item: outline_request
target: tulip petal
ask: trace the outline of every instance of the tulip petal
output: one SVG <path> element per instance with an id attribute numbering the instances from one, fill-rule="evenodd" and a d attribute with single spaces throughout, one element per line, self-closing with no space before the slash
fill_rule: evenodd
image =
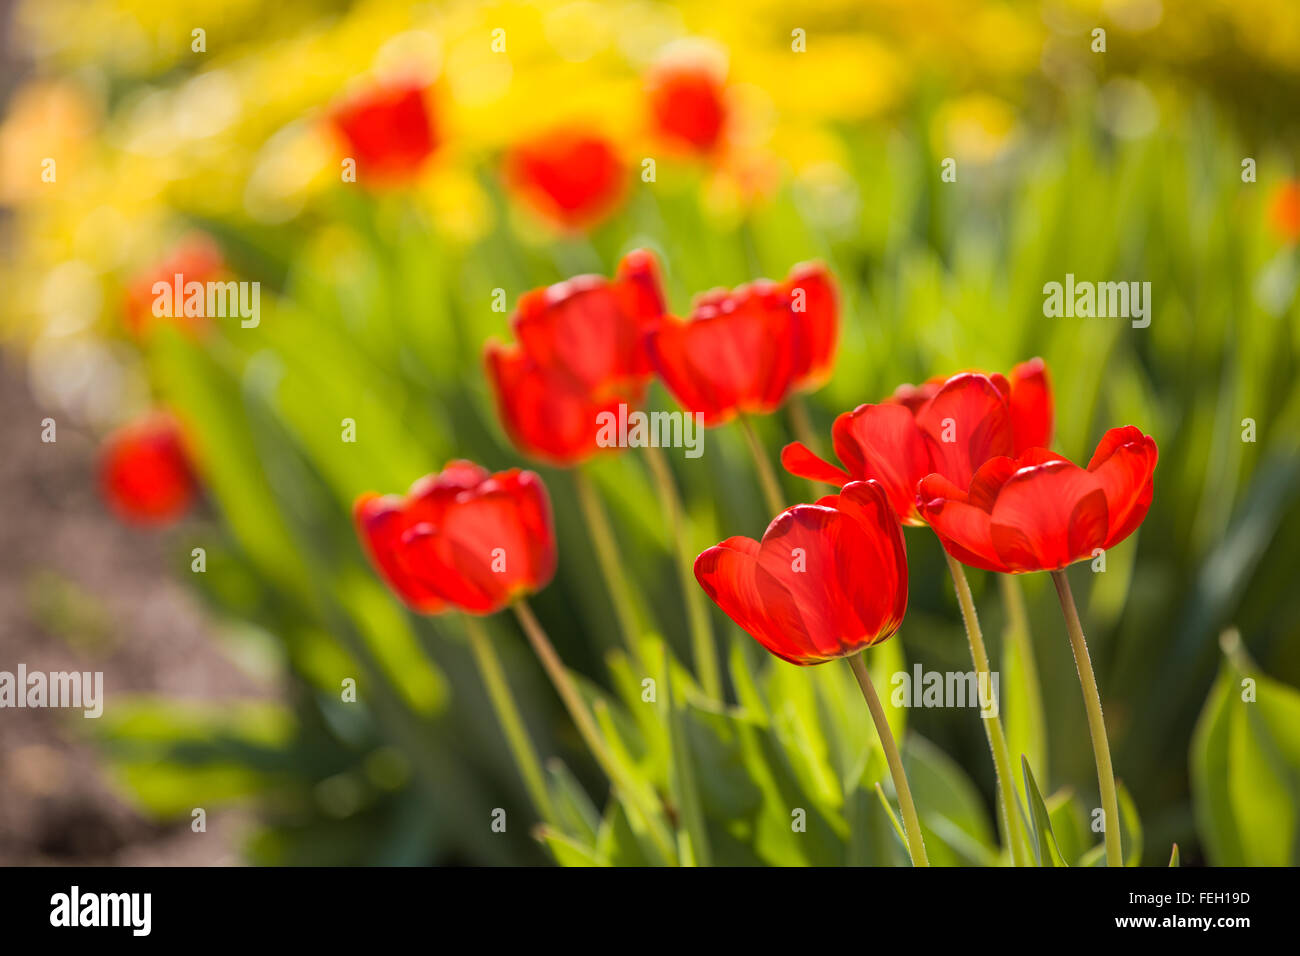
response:
<path id="1" fill-rule="evenodd" d="M 1105 547 L 1109 548 L 1127 538 L 1144 520 L 1153 496 L 1153 473 L 1159 456 L 1155 442 L 1131 426 L 1107 431 L 1089 465 L 1089 470 L 1101 484 L 1107 499 L 1110 525 Z"/>
<path id="2" fill-rule="evenodd" d="M 797 441 L 786 445 L 781 452 L 781 464 L 788 472 L 795 476 L 836 486 L 842 486 L 853 479 L 848 473 L 824 460 L 813 452 L 802 443 Z"/>
<path id="3" fill-rule="evenodd" d="M 966 494 L 941 475 L 933 474 L 923 479 L 918 488 L 917 500 L 920 512 L 939 538 L 946 551 L 963 564 L 991 571 L 1005 572 L 1009 570 L 995 550 L 992 539 L 992 520 L 987 509 L 968 503 Z"/>
<path id="4" fill-rule="evenodd" d="M 930 470 L 944 474 L 959 486 L 968 486 L 976 469 L 991 457 L 1013 455 L 1013 446 L 1010 413 L 1005 395 L 993 378 L 977 373 L 962 373 L 949 379 L 915 415 L 916 425 L 929 439 L 935 467 Z"/>
<path id="5" fill-rule="evenodd" d="M 1106 543 L 1108 529 L 1108 513 L 1105 493 L 1095 476 L 1067 461 L 1053 461 L 1019 469 L 1001 488 L 991 514 L 993 547 L 1002 562 L 1013 571 L 1057 570 L 1089 554 Z"/>
<path id="6" fill-rule="evenodd" d="M 900 404 L 860 405 L 851 413 L 842 414 L 836 420 L 832 430 L 833 442 L 837 455 L 855 479 L 871 478 L 880 482 L 900 520 L 914 524 L 919 522 L 915 507 L 916 486 L 920 479 L 935 470 L 925 435 L 920 431 L 910 411 Z"/>
<path id="7" fill-rule="evenodd" d="M 1053 402 L 1052 393 L 1045 363 L 1041 358 L 1035 358 L 1014 367 L 1009 375 L 1011 388 L 1009 402 L 1016 455 L 1031 447 L 1047 447 L 1051 441 L 1054 423 Z"/>

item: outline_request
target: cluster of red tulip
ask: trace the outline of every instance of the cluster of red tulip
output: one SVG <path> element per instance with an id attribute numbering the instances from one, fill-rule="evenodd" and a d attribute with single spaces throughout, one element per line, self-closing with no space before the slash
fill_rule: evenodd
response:
<path id="1" fill-rule="evenodd" d="M 840 487 L 840 493 L 781 510 L 760 540 L 732 537 L 698 555 L 692 570 L 702 589 L 727 615 L 774 655 L 801 666 L 849 657 L 877 721 L 894 774 L 915 863 L 925 861 L 915 809 L 878 701 L 857 653 L 897 632 L 906 611 L 908 574 L 902 524 L 931 526 L 949 554 L 978 670 L 989 668 L 960 563 L 1003 573 L 1053 571 L 1067 601 L 1064 567 L 1116 545 L 1137 528 L 1150 505 L 1157 454 L 1154 441 L 1132 426 L 1108 431 L 1085 470 L 1047 449 L 1054 423 L 1047 369 L 1037 358 L 1004 375 L 967 372 L 900 389 L 884 403 L 862 405 L 836 419 L 831 438 L 843 468 L 825 462 L 799 441 L 786 447 L 781 458 L 791 474 Z M 773 412 L 794 389 L 825 374 L 833 357 L 838 317 L 833 283 L 821 267 L 800 267 L 783 283 L 760 281 L 734 291 L 705 293 L 686 322 L 664 315 L 655 262 L 639 250 L 624 259 L 614 280 L 582 277 L 525 295 L 513 322 L 517 346 L 487 345 L 488 369 L 505 429 L 522 452 L 570 465 L 595 452 L 596 412 L 608 401 L 641 401 L 649 374 L 656 372 L 680 403 L 714 426 L 738 415 Z M 357 522 L 370 555 L 390 586 L 413 608 L 430 613 L 453 607 L 475 614 L 494 613 L 547 583 L 555 568 L 555 542 L 544 490 L 536 474 L 514 471 L 490 476 L 477 466 L 455 462 L 442 474 L 420 480 L 406 499 L 365 496 L 357 502 Z M 1099 703 L 1093 729 L 1106 812 L 1118 819 Z M 1012 808 L 1002 730 L 994 717 L 989 741 Z M 530 613 L 522 620 L 546 661 L 553 653 Z M 1092 680 L 1081 633 L 1071 636 L 1086 686 Z M 1009 842 L 1018 839 L 1013 822 L 1003 818 Z M 1066 616 L 1077 630 L 1071 599 Z"/>
<path id="2" fill-rule="evenodd" d="M 644 402 L 649 381 L 656 376 L 683 407 L 714 427 L 739 418 L 754 452 L 774 518 L 760 540 L 733 536 L 681 565 L 702 687 L 720 699 L 712 637 L 691 577 L 724 613 L 777 657 L 804 666 L 847 657 L 867 699 L 893 775 L 914 864 L 927 861 L 917 818 L 899 755 L 859 652 L 896 633 L 907 606 L 908 570 L 902 525 L 929 525 L 947 553 L 977 671 L 988 672 L 988 660 L 961 564 L 1009 575 L 1048 570 L 1055 578 L 1084 689 L 1107 821 L 1119 819 L 1097 689 L 1063 569 L 1124 541 L 1143 521 L 1152 498 L 1156 443 L 1132 426 L 1107 431 L 1085 469 L 1049 450 L 1054 413 L 1047 371 L 1040 359 L 1017 366 L 1008 376 L 972 371 L 900 388 L 886 402 L 862 405 L 837 417 L 830 437 L 841 466 L 824 461 L 803 441 L 786 446 L 780 460 L 791 474 L 839 488 L 839 492 L 789 509 L 746 416 L 772 413 L 796 392 L 820 386 L 831 372 L 837 341 L 840 308 L 831 275 L 820 265 L 795 266 L 786 279 L 703 293 L 686 321 L 668 315 L 653 255 L 638 249 L 624 257 L 612 279 L 584 275 L 522 296 L 511 322 L 515 344 L 487 343 L 484 362 L 500 419 L 513 444 L 530 458 L 575 469 L 596 453 L 599 414 Z M 405 497 L 366 494 L 355 502 L 355 521 L 366 551 L 390 588 L 417 612 L 485 615 L 512 608 L 594 755 L 624 798 L 639 799 L 607 753 L 585 704 L 524 599 L 550 581 L 556 569 L 556 542 L 548 493 L 536 473 L 516 469 L 495 473 L 459 460 L 416 482 Z M 586 226 L 609 207 L 625 178 L 615 150 L 592 134 L 569 131 L 516 147 L 505 160 L 505 175 L 520 197 L 564 226 Z M 438 145 L 426 88 L 378 88 L 336 110 L 333 119 L 366 176 L 375 181 L 399 180 L 416 172 Z M 164 519 L 184 508 L 194 483 L 172 426 L 158 425 L 114 438 L 104 459 L 104 482 L 109 498 L 138 519 Z M 653 75 L 650 110 L 664 136 L 704 154 L 716 148 L 726 123 L 721 88 L 713 74 L 667 69 Z M 612 536 L 587 484 L 578 488 L 629 648 L 636 655 L 635 625 Z M 549 805 L 536 760 L 508 694 L 494 686 L 493 701 L 540 813 Z M 1019 824 L 1004 735 L 996 718 L 986 722 L 1001 793 L 1004 834 L 1018 862 Z M 681 536 L 682 509 L 662 460 L 651 458 L 667 517 Z M 465 621 L 490 685 L 495 653 L 472 616 Z M 1107 860 L 1118 863 L 1118 825 L 1106 827 Z"/>
<path id="3" fill-rule="evenodd" d="M 540 217 L 563 230 L 586 230 L 610 215 L 625 194 L 630 166 L 614 141 L 592 126 L 569 122 L 512 145 L 502 160 L 502 178 L 515 197 Z M 417 175 L 440 145 L 436 115 L 437 88 L 422 81 L 396 81 L 367 88 L 332 112 L 332 125 L 357 165 L 358 180 L 380 187 L 405 182 Z M 724 146 L 728 123 L 727 95 L 720 69 L 698 57 L 677 57 L 654 66 L 646 81 L 646 109 L 649 127 L 656 140 L 670 150 L 702 157 L 715 156 Z"/>

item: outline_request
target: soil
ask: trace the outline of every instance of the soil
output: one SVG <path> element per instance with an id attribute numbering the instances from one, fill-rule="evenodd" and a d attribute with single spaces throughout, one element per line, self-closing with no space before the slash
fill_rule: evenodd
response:
<path id="1" fill-rule="evenodd" d="M 138 530 L 122 526 L 101 503 L 95 488 L 95 438 L 52 409 L 40 409 L 27 388 L 23 364 L 17 356 L 0 354 L 0 571 L 0 670 L 15 673 L 20 662 L 30 671 L 103 671 L 106 708 L 117 694 L 144 692 L 189 699 L 266 697 L 270 692 L 223 654 L 201 604 L 175 573 L 186 553 L 182 529 Z M 239 863 L 239 847 L 250 821 L 236 814 L 209 814 L 206 833 L 192 833 L 188 820 L 172 825 L 158 824 L 136 812 L 110 782 L 98 754 L 86 736 L 79 710 L 2 708 L 0 712 L 0 865 L 82 864 L 89 865 L 218 865 Z M 57 442 L 43 443 L 41 421 L 48 416 L 57 421 Z"/>

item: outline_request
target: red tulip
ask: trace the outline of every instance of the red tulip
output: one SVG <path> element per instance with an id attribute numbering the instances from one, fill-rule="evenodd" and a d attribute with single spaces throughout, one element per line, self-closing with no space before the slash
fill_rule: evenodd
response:
<path id="1" fill-rule="evenodd" d="M 919 511 L 939 536 L 946 550 L 960 562 L 988 570 L 1012 573 L 1062 569 L 1073 562 L 1093 556 L 1095 549 L 1107 550 L 1130 535 L 1145 518 L 1153 493 L 1153 473 L 1159 456 L 1155 442 L 1132 425 L 1106 432 L 1086 470 L 1045 449 L 1031 449 L 1016 458 L 995 457 L 987 461 L 964 487 L 937 473 L 924 478 L 917 491 Z"/>
<path id="2" fill-rule="evenodd" d="M 657 325 L 664 307 L 655 258 L 647 250 L 635 250 L 623 258 L 613 280 L 597 276 L 581 276 L 524 294 L 511 323 L 520 344 L 511 347 L 490 341 L 485 348 L 486 369 L 499 416 L 516 448 L 533 457 L 562 466 L 574 465 L 598 451 L 599 414 L 610 411 L 617 419 L 620 404 L 634 406 L 642 403 L 651 368 L 644 340 Z"/>
<path id="3" fill-rule="evenodd" d="M 507 183 L 525 204 L 545 218 L 565 229 L 580 230 L 590 227 L 610 213 L 624 193 L 626 169 L 613 144 L 599 135 L 575 129 L 557 129 L 514 147 L 506 157 L 505 171 Z"/>
<path id="4" fill-rule="evenodd" d="M 648 94 L 652 120 L 657 133 L 669 143 L 697 153 L 711 153 L 720 144 L 727 116 L 722 79 L 717 70 L 705 62 L 674 62 L 661 63 L 650 73 Z"/>
<path id="5" fill-rule="evenodd" d="M 814 350 L 804 347 L 802 332 L 805 322 L 792 312 L 790 282 L 779 285 L 769 280 L 759 280 L 731 291 L 717 289 L 698 297 L 689 322 L 667 316 L 648 341 L 651 360 L 667 388 L 689 412 L 702 413 L 705 426 L 721 425 L 739 413 L 766 414 L 780 407 L 801 375 L 811 375 L 817 370 Z M 809 303 L 821 302 L 824 291 L 810 281 Z"/>
<path id="6" fill-rule="evenodd" d="M 196 481 L 178 424 L 169 414 L 157 413 L 118 429 L 107 437 L 102 445 L 99 469 L 100 490 L 105 500 L 114 512 L 131 524 L 160 525 L 173 521 L 187 510 L 196 495 Z"/>
<path id="7" fill-rule="evenodd" d="M 154 315 L 153 306 L 158 297 L 153 290 L 156 283 L 165 282 L 170 287 L 174 285 L 176 275 L 182 275 L 183 283 L 196 282 L 204 283 L 221 278 L 226 271 L 220 249 L 214 240 L 202 233 L 195 233 L 182 239 L 163 260 L 138 274 L 128 285 L 124 307 L 124 317 L 128 330 L 138 338 L 145 337 L 160 318 Z M 208 318 L 201 316 L 185 316 L 183 308 L 180 313 L 164 319 L 191 333 L 195 333 L 205 326 Z"/>
<path id="8" fill-rule="evenodd" d="M 1292 180 L 1285 182 L 1274 191 L 1270 206 L 1270 212 L 1273 228 L 1280 237 L 1289 242 L 1300 241 L 1300 182 Z"/>
<path id="9" fill-rule="evenodd" d="M 839 323 L 837 291 L 829 271 L 819 263 L 804 263 L 794 267 L 780 289 L 791 298 L 791 307 L 798 325 L 796 337 L 799 353 L 796 365 L 794 388 L 802 390 L 812 390 L 822 385 L 830 376 L 837 346 Z"/>
<path id="10" fill-rule="evenodd" d="M 866 647 L 884 641 L 898 629 L 906 612 L 908 576 L 903 536 L 882 487 L 874 481 L 847 483 L 839 495 L 824 496 L 816 505 L 801 504 L 784 511 L 773 520 L 760 541 L 735 536 L 700 554 L 695 563 L 695 576 L 710 598 L 735 622 L 776 656 L 797 665 L 811 665 L 854 654 Z"/>
<path id="11" fill-rule="evenodd" d="M 579 276 L 561 283 L 528 292 L 520 300 L 511 326 L 524 351 L 543 366 L 559 366 L 584 387 L 599 391 L 649 379 L 651 368 L 645 345 L 646 335 L 656 327 L 665 309 L 656 260 L 651 252 L 639 248 L 624 256 L 612 281 L 599 276 Z"/>
<path id="12" fill-rule="evenodd" d="M 451 606 L 476 614 L 492 614 L 521 596 L 543 588 L 554 575 L 557 558 L 549 497 L 540 478 L 533 472 L 516 469 L 492 474 L 469 461 L 453 461 L 440 473 L 417 480 L 406 497 L 368 493 L 356 499 L 354 514 L 360 537 L 369 556 L 389 586 L 411 607 L 423 613 L 437 613 Z"/>
<path id="13" fill-rule="evenodd" d="M 875 479 L 882 483 L 901 522 L 917 525 L 925 523 L 914 502 L 918 481 L 930 474 L 939 473 L 961 488 L 968 484 L 975 471 L 990 458 L 1014 453 L 1014 438 L 1009 397 L 1010 385 L 1003 376 L 966 372 L 949 378 L 931 395 L 912 404 L 902 399 L 874 405 L 864 404 L 837 417 L 832 429 L 833 445 L 844 469 L 826 462 L 800 442 L 791 443 L 782 450 L 782 464 L 794 475 L 839 486 L 854 480 Z"/>
<path id="14" fill-rule="evenodd" d="M 1050 381 L 1045 363 L 1041 358 L 1035 358 L 1015 366 L 1007 377 L 1009 381 L 1009 400 L 1014 442 L 1014 454 L 1018 454 L 1030 448 L 1050 446 L 1054 427 L 1053 402 Z M 888 401 L 903 404 L 914 412 L 937 393 L 949 377 L 939 376 L 930 379 L 920 386 L 900 385 Z M 988 373 L 971 370 L 984 375 Z"/>
<path id="15" fill-rule="evenodd" d="M 356 160 L 359 180 L 364 183 L 388 184 L 405 181 L 414 177 L 439 144 L 428 101 L 429 89 L 425 84 L 410 81 L 372 87 L 338 107 L 331 116 L 333 125 L 344 141 L 351 157 Z"/>
<path id="16" fill-rule="evenodd" d="M 617 419 L 620 403 L 634 407 L 644 400 L 644 386 L 638 383 L 607 387 L 598 395 L 560 367 L 543 365 L 531 357 L 519 346 L 505 346 L 490 340 L 485 349 L 486 368 L 499 416 L 511 440 L 520 451 L 534 458 L 559 466 L 575 465 L 598 452 L 599 414 L 610 411 Z"/>

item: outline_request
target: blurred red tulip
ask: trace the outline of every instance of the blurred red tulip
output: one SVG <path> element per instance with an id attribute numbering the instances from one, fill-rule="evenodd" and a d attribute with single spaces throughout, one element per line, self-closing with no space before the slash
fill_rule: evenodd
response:
<path id="1" fill-rule="evenodd" d="M 195 282 L 204 283 L 220 279 L 226 271 L 220 248 L 212 238 L 202 233 L 195 233 L 183 238 L 162 261 L 140 272 L 128 284 L 124 306 L 125 323 L 129 332 L 137 338 L 144 338 L 158 321 L 174 322 L 187 332 L 195 333 L 206 326 L 208 319 L 203 316 L 188 316 L 183 313 L 164 318 L 155 316 L 153 306 L 158 297 L 154 291 L 155 283 L 164 282 L 171 288 L 177 275 L 183 276 L 183 283 Z"/>
<path id="2" fill-rule="evenodd" d="M 901 625 L 907 606 L 908 574 L 903 535 L 882 487 L 875 481 L 847 483 L 839 495 L 824 496 L 816 505 L 796 505 L 774 518 L 760 541 L 735 536 L 700 554 L 695 563 L 695 577 L 712 600 L 735 622 L 776 656 L 797 665 L 811 665 L 850 655 L 890 637 Z"/>
<path id="3" fill-rule="evenodd" d="M 656 132 L 670 144 L 698 153 L 710 153 L 719 147 L 727 117 L 722 77 L 709 63 L 670 61 L 656 66 L 649 75 L 648 94 L 651 115 Z"/>
<path id="4" fill-rule="evenodd" d="M 559 128 L 513 147 L 505 159 L 506 183 L 524 203 L 543 217 L 565 229 L 580 230 L 590 227 L 608 215 L 622 198 L 627 171 L 613 144 L 597 134 L 578 129 Z"/>
<path id="5" fill-rule="evenodd" d="M 116 514 L 127 522 L 144 525 L 162 525 L 174 521 L 188 509 L 196 494 L 196 481 L 177 421 L 166 413 L 154 413 L 148 417 L 121 427 L 106 438 L 101 448 L 99 470 L 100 489 L 105 501 Z"/>
<path id="6" fill-rule="evenodd" d="M 1014 455 L 1035 447 L 1049 447 L 1054 429 L 1053 399 L 1050 382 L 1045 362 L 1037 357 L 1015 366 L 1007 377 L 1009 381 L 1009 399 L 1014 441 Z M 902 404 L 915 412 L 937 393 L 939 389 L 950 377 L 940 376 L 929 379 L 919 386 L 907 384 L 898 387 L 887 401 Z M 968 370 L 983 375 L 990 374 L 977 370 Z"/>
<path id="7" fill-rule="evenodd" d="M 544 485 L 536 473 L 514 469 L 494 474 L 469 461 L 452 461 L 441 473 L 428 475 L 415 483 L 406 496 L 366 494 L 357 499 L 353 512 L 362 544 L 387 584 L 412 608 L 423 613 L 437 613 L 451 606 L 476 614 L 493 614 L 521 596 L 539 590 L 549 582 L 555 572 L 556 552 L 550 502 Z"/>
<path id="8" fill-rule="evenodd" d="M 939 473 L 961 488 L 968 484 L 975 471 L 989 458 L 1014 454 L 1014 436 L 1009 398 L 1010 386 L 1004 376 L 965 372 L 949 378 L 929 397 L 910 405 L 906 399 L 864 405 L 838 416 L 832 428 L 833 447 L 844 468 L 826 462 L 798 441 L 784 447 L 781 462 L 794 475 L 840 486 L 850 481 L 874 478 L 882 483 L 900 520 L 913 525 L 924 524 L 915 502 L 917 483 L 928 474 Z"/>
<path id="9" fill-rule="evenodd" d="M 826 268 L 818 263 L 803 263 L 794 267 L 780 289 L 791 298 L 791 307 L 798 325 L 796 340 L 798 351 L 794 387 L 800 390 L 813 390 L 824 384 L 831 374 L 838 340 L 839 322 L 838 297 L 832 276 Z"/>
<path id="10" fill-rule="evenodd" d="M 638 249 L 627 254 L 620 263 L 614 280 L 598 276 L 582 276 L 526 293 L 520 300 L 511 326 L 524 351 L 543 366 L 559 366 L 584 387 L 598 391 L 648 379 L 652 371 L 645 346 L 646 335 L 657 326 L 665 308 L 656 259 L 648 250 Z"/>
<path id="11" fill-rule="evenodd" d="M 1285 182 L 1274 191 L 1270 206 L 1272 224 L 1278 235 L 1288 242 L 1300 241 L 1300 182 L 1292 180 Z"/>
<path id="12" fill-rule="evenodd" d="M 804 320 L 792 311 L 791 281 L 781 284 L 761 279 L 731 291 L 718 289 L 699 296 L 688 322 L 667 315 L 648 341 L 651 360 L 660 378 L 679 403 L 692 413 L 702 413 L 705 426 L 721 425 L 739 413 L 767 414 L 782 405 L 801 375 L 811 377 L 817 370 L 818 352 L 804 344 Z M 808 281 L 807 302 L 822 302 L 824 295 L 820 282 Z"/>
<path id="13" fill-rule="evenodd" d="M 1095 549 L 1107 550 L 1130 535 L 1144 520 L 1153 496 L 1153 474 L 1159 456 L 1155 442 L 1132 425 L 1106 432 L 1086 470 L 1045 449 L 1031 449 L 1017 458 L 997 457 L 988 460 L 964 487 L 937 473 L 923 479 L 917 493 L 918 508 L 953 557 L 970 566 L 1007 573 L 1059 570 L 1076 561 L 1092 557 Z"/>
<path id="14" fill-rule="evenodd" d="M 336 108 L 331 117 L 333 125 L 342 138 L 351 157 L 356 160 L 359 181 L 364 184 L 394 184 L 412 179 L 439 144 L 428 100 L 431 91 L 424 83 L 404 82 L 378 85 L 365 90 Z"/>

